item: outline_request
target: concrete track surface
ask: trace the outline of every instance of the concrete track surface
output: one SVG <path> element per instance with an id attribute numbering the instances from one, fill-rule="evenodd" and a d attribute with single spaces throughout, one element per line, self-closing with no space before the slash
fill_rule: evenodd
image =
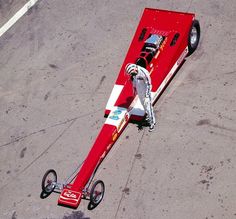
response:
<path id="1" fill-rule="evenodd" d="M 167 0 L 100 1 L 86 0 L 40 0 L 34 7 L 0 38 L 0 197 L 0 218 L 25 219 L 83 219 L 88 218 L 97 219 L 108 218 L 209 219 L 236 219 L 236 87 L 236 0 L 223 1 L 219 0 L 181 0 L 177 1 Z M 105 182 L 106 190 L 104 199 L 100 205 L 92 211 L 87 210 L 88 201 L 82 200 L 81 205 L 75 210 L 57 206 L 58 194 L 53 194 L 46 199 L 40 199 L 42 176 L 47 169 L 54 168 L 58 174 L 59 181 L 63 181 L 84 159 L 105 120 L 103 116 L 104 108 L 142 13 L 144 7 L 149 7 L 190 12 L 196 13 L 201 25 L 202 32 L 200 45 L 196 52 L 189 57 L 156 104 L 154 109 L 159 124 L 152 134 L 146 129 L 139 131 L 134 123 L 128 126 L 97 172 L 96 179 L 101 179 Z M 5 18 L 13 12 L 3 10 L 17 3 L 13 8 L 19 8 L 19 1 L 0 1 L 1 18 Z"/>

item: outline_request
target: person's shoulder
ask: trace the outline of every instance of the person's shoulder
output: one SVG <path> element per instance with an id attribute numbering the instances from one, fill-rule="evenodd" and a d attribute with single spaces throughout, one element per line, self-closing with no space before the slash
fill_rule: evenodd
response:
<path id="1" fill-rule="evenodd" d="M 146 68 L 139 66 L 138 67 L 141 71 L 142 72 L 146 74 L 149 74 L 148 70 Z"/>

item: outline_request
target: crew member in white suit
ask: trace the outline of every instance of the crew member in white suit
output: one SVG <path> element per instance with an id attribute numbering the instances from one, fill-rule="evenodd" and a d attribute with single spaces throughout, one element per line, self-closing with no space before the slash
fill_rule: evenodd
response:
<path id="1" fill-rule="evenodd" d="M 147 115 L 146 120 L 148 121 L 149 125 L 149 131 L 151 131 L 154 129 L 156 122 L 151 99 L 151 91 L 152 87 L 150 75 L 148 71 L 144 68 L 138 65 L 129 63 L 128 65 L 127 63 L 125 70 L 128 75 L 130 75 L 135 93 L 137 93 L 141 103 Z"/>

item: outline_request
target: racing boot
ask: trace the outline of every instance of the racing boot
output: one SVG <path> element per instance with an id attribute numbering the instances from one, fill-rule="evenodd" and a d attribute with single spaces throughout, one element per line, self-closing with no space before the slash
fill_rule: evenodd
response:
<path id="1" fill-rule="evenodd" d="M 149 132 L 152 132 L 154 130 L 156 123 L 151 123 L 149 126 Z"/>

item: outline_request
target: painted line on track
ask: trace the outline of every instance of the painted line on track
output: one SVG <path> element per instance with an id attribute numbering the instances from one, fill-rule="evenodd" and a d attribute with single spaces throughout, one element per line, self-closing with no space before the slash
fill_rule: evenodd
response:
<path id="1" fill-rule="evenodd" d="M 0 29 L 0 37 L 9 29 L 26 13 L 31 7 L 35 5 L 35 3 L 39 0 L 29 0 L 20 10 L 16 12 L 16 14 L 5 23 Z"/>

